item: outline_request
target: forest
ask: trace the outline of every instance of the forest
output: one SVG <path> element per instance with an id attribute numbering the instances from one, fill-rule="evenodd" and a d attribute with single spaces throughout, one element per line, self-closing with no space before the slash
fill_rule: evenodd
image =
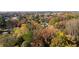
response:
<path id="1" fill-rule="evenodd" d="M 0 47 L 79 47 L 79 12 L 75 11 L 77 12 L 73 11 L 56 11 L 58 12 L 52 11 L 41 12 L 35 11 L 37 12 L 0 12 Z"/>

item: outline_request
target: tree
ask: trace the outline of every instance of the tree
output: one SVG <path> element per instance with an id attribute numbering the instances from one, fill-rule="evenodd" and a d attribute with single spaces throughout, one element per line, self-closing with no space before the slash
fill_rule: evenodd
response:
<path id="1" fill-rule="evenodd" d="M 6 23 L 4 17 L 0 16 L 0 28 L 5 28 L 6 27 Z"/>

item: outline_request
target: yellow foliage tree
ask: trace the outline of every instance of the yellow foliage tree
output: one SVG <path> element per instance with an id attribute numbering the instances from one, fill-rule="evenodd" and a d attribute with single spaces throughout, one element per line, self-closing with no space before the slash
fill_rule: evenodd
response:
<path id="1" fill-rule="evenodd" d="M 13 36 L 17 37 L 17 38 L 21 36 L 28 31 L 28 29 L 27 24 L 22 24 L 21 27 L 14 28 Z"/>

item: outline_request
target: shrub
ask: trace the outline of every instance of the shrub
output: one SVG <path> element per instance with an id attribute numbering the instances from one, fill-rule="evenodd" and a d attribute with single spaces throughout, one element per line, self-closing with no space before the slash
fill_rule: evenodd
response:
<path id="1" fill-rule="evenodd" d="M 26 47 L 30 45 L 29 41 L 23 41 L 23 44 L 22 42 L 21 47 Z"/>
<path id="2" fill-rule="evenodd" d="M 38 35 L 37 39 L 38 38 L 43 40 L 45 44 L 49 46 L 52 36 L 53 38 L 55 33 L 56 33 L 57 29 L 56 29 L 51 25 L 49 25 L 49 26 L 45 28 L 38 32 L 37 36 Z"/>
<path id="3" fill-rule="evenodd" d="M 11 34 L 9 35 L 2 35 L 2 37 L 0 39 L 0 44 L 1 44 L 5 47 L 10 47 L 15 46 L 16 43 L 18 39 L 14 38 L 16 37 L 11 36 Z"/>
<path id="4" fill-rule="evenodd" d="M 48 25 L 49 24 L 50 25 L 54 25 L 56 23 L 60 21 L 61 20 L 57 17 L 53 18 L 49 21 Z"/>
<path id="5" fill-rule="evenodd" d="M 30 44 L 31 47 L 44 47 L 45 46 L 43 40 L 41 39 L 33 39 L 31 43 Z"/>
<path id="6" fill-rule="evenodd" d="M 26 32 L 23 36 L 22 34 L 22 38 L 26 41 L 30 41 L 29 42 L 32 40 L 32 36 L 33 36 L 31 31 Z"/>
<path id="7" fill-rule="evenodd" d="M 73 46 L 74 45 L 72 41 L 68 40 L 68 37 L 66 36 L 64 32 L 59 31 L 56 33 L 56 37 L 54 37 L 51 41 L 51 42 L 50 46 L 53 47 L 57 47 L 55 46 L 62 47 L 69 46 Z"/>
<path id="8" fill-rule="evenodd" d="M 67 23 L 66 21 L 65 30 L 67 33 L 68 34 L 73 35 L 77 36 L 75 35 L 79 35 L 79 20 L 77 19 L 72 19 L 74 20 L 69 20 Z"/>

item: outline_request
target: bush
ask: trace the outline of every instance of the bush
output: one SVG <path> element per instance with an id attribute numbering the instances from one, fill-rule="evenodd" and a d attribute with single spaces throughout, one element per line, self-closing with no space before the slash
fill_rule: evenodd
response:
<path id="1" fill-rule="evenodd" d="M 41 39 L 33 39 L 31 43 L 30 44 L 31 47 L 44 47 L 45 46 L 43 40 Z"/>
<path id="2" fill-rule="evenodd" d="M 49 24 L 50 25 L 54 25 L 56 23 L 60 21 L 61 20 L 57 17 L 53 18 L 49 21 L 48 25 Z"/>
<path id="3" fill-rule="evenodd" d="M 54 37 L 51 41 L 50 47 L 58 47 L 56 46 L 61 47 L 70 46 L 74 46 L 73 42 L 69 40 L 67 36 L 66 36 L 64 32 L 59 31 L 56 33 L 56 37 Z"/>
<path id="4" fill-rule="evenodd" d="M 78 19 L 74 19 L 72 20 L 68 20 L 70 21 L 66 22 L 65 29 L 66 33 L 72 35 L 76 36 L 79 35 L 79 20 Z"/>
<path id="5" fill-rule="evenodd" d="M 30 45 L 29 41 L 23 41 L 23 44 L 22 42 L 21 47 L 26 47 Z"/>
<path id="6" fill-rule="evenodd" d="M 33 36 L 31 31 L 29 31 L 22 36 L 22 37 L 25 41 L 29 41 L 29 43 L 32 39 L 32 35 Z"/>
<path id="7" fill-rule="evenodd" d="M 16 43 L 18 39 L 17 39 L 14 37 L 10 35 L 3 35 L 0 39 L 0 44 L 1 44 L 5 47 L 10 47 L 15 46 Z"/>

